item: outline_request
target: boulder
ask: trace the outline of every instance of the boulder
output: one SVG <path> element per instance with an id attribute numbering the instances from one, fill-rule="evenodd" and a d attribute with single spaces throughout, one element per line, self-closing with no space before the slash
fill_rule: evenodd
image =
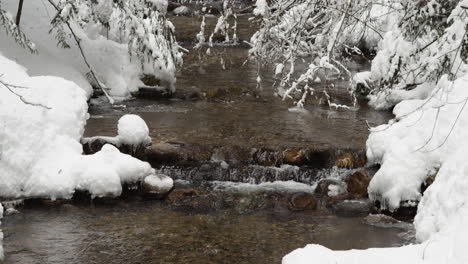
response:
<path id="1" fill-rule="evenodd" d="M 368 188 L 371 178 L 366 170 L 359 170 L 354 173 L 345 180 L 345 181 L 347 185 L 347 190 L 350 195 L 355 199 L 357 199 L 364 198 L 368 196 Z"/>

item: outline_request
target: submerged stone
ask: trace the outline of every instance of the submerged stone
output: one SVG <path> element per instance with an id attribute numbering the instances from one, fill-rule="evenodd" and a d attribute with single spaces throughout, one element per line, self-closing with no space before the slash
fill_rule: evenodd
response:
<path id="1" fill-rule="evenodd" d="M 301 193 L 296 193 L 292 194 L 289 200 L 289 209 L 293 211 L 313 210 L 317 209 L 317 202 L 315 198 L 312 194 L 304 192 L 299 192 Z"/>
<path id="2" fill-rule="evenodd" d="M 369 200 L 344 200 L 332 205 L 332 209 L 336 214 L 344 216 L 353 216 L 368 215 L 371 211 L 373 207 L 372 202 Z"/>

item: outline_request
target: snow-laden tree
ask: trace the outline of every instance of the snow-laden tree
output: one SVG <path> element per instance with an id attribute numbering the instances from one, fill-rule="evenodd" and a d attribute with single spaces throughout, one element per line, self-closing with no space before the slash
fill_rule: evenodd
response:
<path id="1" fill-rule="evenodd" d="M 279 77 L 278 87 L 279 92 L 284 98 L 291 97 L 298 99 L 298 105 L 303 105 L 307 96 L 315 91 L 313 81 L 318 76 L 339 77 L 350 80 L 350 92 L 355 92 L 351 74 L 346 67 L 347 54 L 363 54 L 363 51 L 377 50 L 377 56 L 374 60 L 369 82 L 373 88 L 372 93 L 403 87 L 410 90 L 420 84 L 432 81 L 436 82 L 443 74 L 455 75 L 466 64 L 467 44 L 466 30 L 467 26 L 467 12 L 464 1 L 452 0 L 377 0 L 275 0 L 271 1 L 257 0 L 256 14 L 261 15 L 260 21 L 261 25 L 260 29 L 252 38 L 251 56 L 277 64 L 275 74 Z M 300 67 L 298 62 L 306 62 L 307 67 Z"/>
<path id="2" fill-rule="evenodd" d="M 6 34 L 15 39 L 16 42 L 24 48 L 25 48 L 29 49 L 32 53 L 37 52 L 35 45 L 20 29 L 16 23 L 13 17 L 9 12 L 5 11 L 2 7 L 2 3 L 0 0 L 0 23 L 4 28 L 6 32 Z"/>
<path id="3" fill-rule="evenodd" d="M 377 107 L 383 108 L 391 106 L 399 101 L 397 97 L 393 99 L 394 89 L 404 91 L 413 90 L 431 90 L 444 75 L 448 75 L 450 80 L 454 80 L 461 76 L 467 71 L 468 49 L 468 1 L 450 0 L 413 1 L 407 0 L 402 0 L 401 4 L 404 15 L 397 27 L 388 32 L 382 42 L 381 48 L 373 62 L 371 78 L 374 84 L 373 92 L 380 98 L 375 102 Z"/>
<path id="4" fill-rule="evenodd" d="M 49 33 L 54 34 L 58 45 L 63 48 L 70 48 L 72 44 L 77 45 L 81 53 L 84 62 L 89 69 L 88 78 L 94 85 L 102 88 L 105 93 L 108 89 L 105 83 L 101 81 L 92 64 L 87 57 L 87 50 L 82 44 L 84 33 L 86 38 L 97 39 L 97 36 L 102 36 L 108 40 L 116 43 L 128 45 L 128 51 L 131 60 L 139 61 L 142 74 L 150 74 L 155 75 L 167 81 L 172 85 L 175 81 L 175 69 L 182 64 L 182 54 L 174 36 L 174 27 L 171 22 L 166 19 L 167 0 L 46 0 L 43 4 L 51 6 L 55 12 L 50 21 L 51 26 Z M 20 29 L 22 25 L 16 25 L 11 14 L 2 9 L 0 4 L 0 21 L 10 35 L 21 45 L 35 52 L 35 46 Z"/>
<path id="5" fill-rule="evenodd" d="M 311 83 L 319 77 L 324 78 L 344 78 L 348 80 L 352 80 L 350 72 L 343 62 L 346 54 L 363 54 L 357 46 L 372 49 L 382 37 L 382 32 L 388 23 L 383 17 L 397 9 L 397 5 L 388 1 L 354 0 L 341 1 L 333 0 L 273 0 L 269 6 L 265 0 L 257 0 L 257 6 L 254 13 L 262 16 L 260 20 L 260 29 L 251 39 L 251 55 L 262 60 L 276 63 L 275 75 L 279 78 L 278 86 L 279 94 L 285 98 L 290 97 L 301 98 L 296 102 L 299 106 L 303 105 L 308 95 L 314 93 L 315 89 Z M 306 61 L 307 67 L 298 67 L 298 63 Z"/>

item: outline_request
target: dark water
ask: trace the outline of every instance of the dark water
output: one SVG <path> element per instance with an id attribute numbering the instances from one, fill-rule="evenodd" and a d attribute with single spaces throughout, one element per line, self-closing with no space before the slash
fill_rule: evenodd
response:
<path id="1" fill-rule="evenodd" d="M 318 243 L 333 249 L 343 249 L 394 246 L 406 242 L 401 236 L 405 229 L 375 227 L 361 223 L 362 218 L 342 218 L 332 215 L 312 213 L 297 213 L 286 215 L 276 215 L 271 212 L 261 211 L 250 214 L 240 214 L 234 210 L 226 210 L 205 214 L 192 214 L 171 209 L 159 202 L 121 202 L 117 205 L 102 207 L 74 207 L 67 205 L 60 207 L 48 208 L 23 209 L 21 214 L 5 218 L 2 227 L 5 236 L 4 247 L 6 256 L 5 263 L 207 263 L 280 263 L 282 256 L 295 249 L 310 243 Z"/>

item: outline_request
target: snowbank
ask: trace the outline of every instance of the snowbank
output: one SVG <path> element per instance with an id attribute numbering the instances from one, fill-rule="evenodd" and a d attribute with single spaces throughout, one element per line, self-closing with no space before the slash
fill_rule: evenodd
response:
<path id="1" fill-rule="evenodd" d="M 396 106 L 394 112 L 396 121 L 387 125 L 383 125 L 372 129 L 367 144 L 367 155 L 370 162 L 383 164 L 374 177 L 369 187 L 371 197 L 382 200 L 392 210 L 398 207 L 403 200 L 420 200 L 420 186 L 429 175 L 434 173 L 434 169 L 439 167 L 449 160 L 453 159 L 458 151 L 467 148 L 466 133 L 468 126 L 468 114 L 464 109 L 464 101 L 468 97 L 468 93 L 465 88 L 468 83 L 468 74 L 454 82 L 448 81 L 446 76 L 442 78 L 429 100 L 406 100 Z"/>
<path id="2" fill-rule="evenodd" d="M 319 245 L 308 245 L 304 248 L 295 250 L 283 258 L 282 264 L 308 264 L 312 263 L 323 264 L 373 264 L 377 263 L 384 264 L 407 263 L 416 264 L 463 264 L 468 263 L 468 255 L 466 251 L 468 228 L 468 212 L 465 207 L 462 211 L 457 211 L 458 215 L 438 233 L 434 235 L 431 239 L 421 244 L 415 245 L 410 245 L 394 248 L 378 248 L 363 250 L 334 251 Z"/>
<path id="3" fill-rule="evenodd" d="M 420 201 L 414 224 L 417 238 L 423 244 L 392 248 L 344 251 L 333 251 L 318 245 L 311 245 L 293 252 L 283 258 L 283 264 L 311 263 L 312 259 L 316 263 L 435 263 L 468 263 L 468 254 L 466 250 L 468 229 L 468 166 L 466 162 L 466 151 L 468 144 L 466 133 L 468 126 L 468 113 L 465 108 L 468 98 L 468 74 L 452 82 L 448 81 L 446 75 L 441 79 L 428 100 L 406 100 L 397 105 L 394 110 L 397 121 L 373 129 L 367 143 L 369 162 L 382 164 L 380 169 L 375 175 L 369 187 L 370 198 L 381 200 L 382 204 L 392 210 L 400 206 L 401 202 L 408 200 Z M 421 184 L 429 175 L 438 172 L 435 180 L 421 198 L 420 189 Z"/>
<path id="4" fill-rule="evenodd" d="M 101 151 L 93 155 L 83 156 L 80 142 L 87 116 L 86 92 L 74 83 L 58 77 L 47 76 L 31 77 L 26 73 L 26 69 L 0 54 L 0 80 L 9 86 L 9 91 L 6 86 L 0 85 L 0 172 L 0 197 L 23 197 L 70 198 L 76 189 L 87 190 L 94 196 L 117 195 L 121 194 L 121 182 L 135 182 L 155 172 L 149 164 L 120 153 L 115 147 L 105 145 Z"/>

